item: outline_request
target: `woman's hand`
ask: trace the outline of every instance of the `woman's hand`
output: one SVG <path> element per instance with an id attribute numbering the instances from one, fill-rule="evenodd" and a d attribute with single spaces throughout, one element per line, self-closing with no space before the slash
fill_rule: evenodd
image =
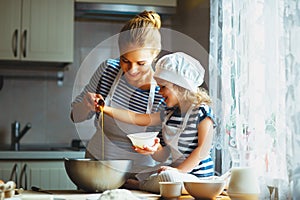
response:
<path id="1" fill-rule="evenodd" d="M 75 103 L 71 106 L 73 106 L 71 113 L 71 120 L 74 122 L 81 122 L 87 119 L 91 112 L 99 112 L 100 110 L 100 108 L 98 104 L 98 101 L 103 98 L 100 94 L 92 93 L 89 92 L 85 94 L 81 103 Z"/>
<path id="2" fill-rule="evenodd" d="M 162 166 L 158 169 L 158 173 L 162 172 L 163 171 L 171 170 L 180 171 L 178 169 L 173 167 L 167 166 Z"/>
<path id="3" fill-rule="evenodd" d="M 100 112 L 100 105 L 98 103 L 99 100 L 103 100 L 103 99 L 102 95 L 94 93 L 92 93 L 88 92 L 84 97 L 83 102 L 89 110 L 97 112 Z"/>
<path id="4" fill-rule="evenodd" d="M 160 140 L 159 138 L 155 138 L 154 141 L 154 145 L 150 147 L 149 146 L 145 146 L 142 148 L 134 146 L 133 147 L 134 150 L 139 153 L 145 155 L 152 155 L 157 151 L 160 146 Z"/>

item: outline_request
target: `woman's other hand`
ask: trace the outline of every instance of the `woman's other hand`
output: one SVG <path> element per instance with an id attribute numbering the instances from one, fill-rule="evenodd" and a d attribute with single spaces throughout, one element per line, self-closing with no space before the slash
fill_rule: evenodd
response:
<path id="1" fill-rule="evenodd" d="M 162 166 L 158 169 L 158 173 L 163 172 L 161 171 L 173 170 L 178 171 L 178 169 L 173 167 L 167 166 Z"/>

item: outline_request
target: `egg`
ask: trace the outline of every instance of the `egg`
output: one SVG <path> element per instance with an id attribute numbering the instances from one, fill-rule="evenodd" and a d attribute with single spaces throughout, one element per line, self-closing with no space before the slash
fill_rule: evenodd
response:
<path id="1" fill-rule="evenodd" d="M 15 182 L 11 181 L 6 182 L 6 184 L 2 179 L 0 182 L 0 189 L 4 194 L 4 198 L 10 198 L 14 196 L 15 192 L 16 185 Z M 1 195 L 3 195 L 2 193 Z"/>
<path id="2" fill-rule="evenodd" d="M 0 191 L 4 191 L 6 188 L 5 182 L 2 180 L 0 180 Z"/>

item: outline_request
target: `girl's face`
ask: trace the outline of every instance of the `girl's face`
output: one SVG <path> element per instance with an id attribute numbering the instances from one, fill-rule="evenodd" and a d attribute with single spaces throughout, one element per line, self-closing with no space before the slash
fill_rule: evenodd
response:
<path id="1" fill-rule="evenodd" d="M 157 83 L 158 84 L 160 88 L 159 93 L 162 95 L 167 106 L 168 107 L 173 107 L 179 105 L 178 96 L 174 91 L 173 87 L 174 85 L 172 83 L 165 81 L 161 79 L 156 79 Z"/>
<path id="2" fill-rule="evenodd" d="M 154 55 L 153 51 L 148 49 L 137 49 L 139 50 L 132 51 L 124 54 L 120 56 L 120 65 L 125 74 L 125 77 L 128 82 L 133 85 L 137 87 L 140 85 L 143 85 L 147 83 L 152 79 L 153 71 L 151 66 L 152 62 L 156 55 Z"/>

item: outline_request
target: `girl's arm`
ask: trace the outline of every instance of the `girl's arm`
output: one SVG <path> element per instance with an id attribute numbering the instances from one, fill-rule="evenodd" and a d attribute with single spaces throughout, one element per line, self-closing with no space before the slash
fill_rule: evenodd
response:
<path id="1" fill-rule="evenodd" d="M 179 171 L 185 173 L 191 171 L 194 167 L 198 165 L 200 161 L 208 155 L 210 151 L 212 143 L 213 137 L 213 122 L 210 117 L 207 117 L 201 121 L 198 126 L 198 147 L 192 151 L 192 152 L 189 157 L 184 160 L 177 168 Z"/>
<path id="2" fill-rule="evenodd" d="M 152 156 L 153 159 L 159 162 L 163 162 L 166 161 L 170 154 L 170 150 L 167 146 L 163 147 L 161 144 L 160 147 L 158 149 Z"/>
<path id="3" fill-rule="evenodd" d="M 142 126 L 152 126 L 161 124 L 160 113 L 161 112 L 158 112 L 150 114 L 145 114 L 137 113 L 132 111 L 114 108 L 108 106 L 104 106 L 103 112 L 108 115 L 114 118 L 123 122 L 137 125 Z"/>

